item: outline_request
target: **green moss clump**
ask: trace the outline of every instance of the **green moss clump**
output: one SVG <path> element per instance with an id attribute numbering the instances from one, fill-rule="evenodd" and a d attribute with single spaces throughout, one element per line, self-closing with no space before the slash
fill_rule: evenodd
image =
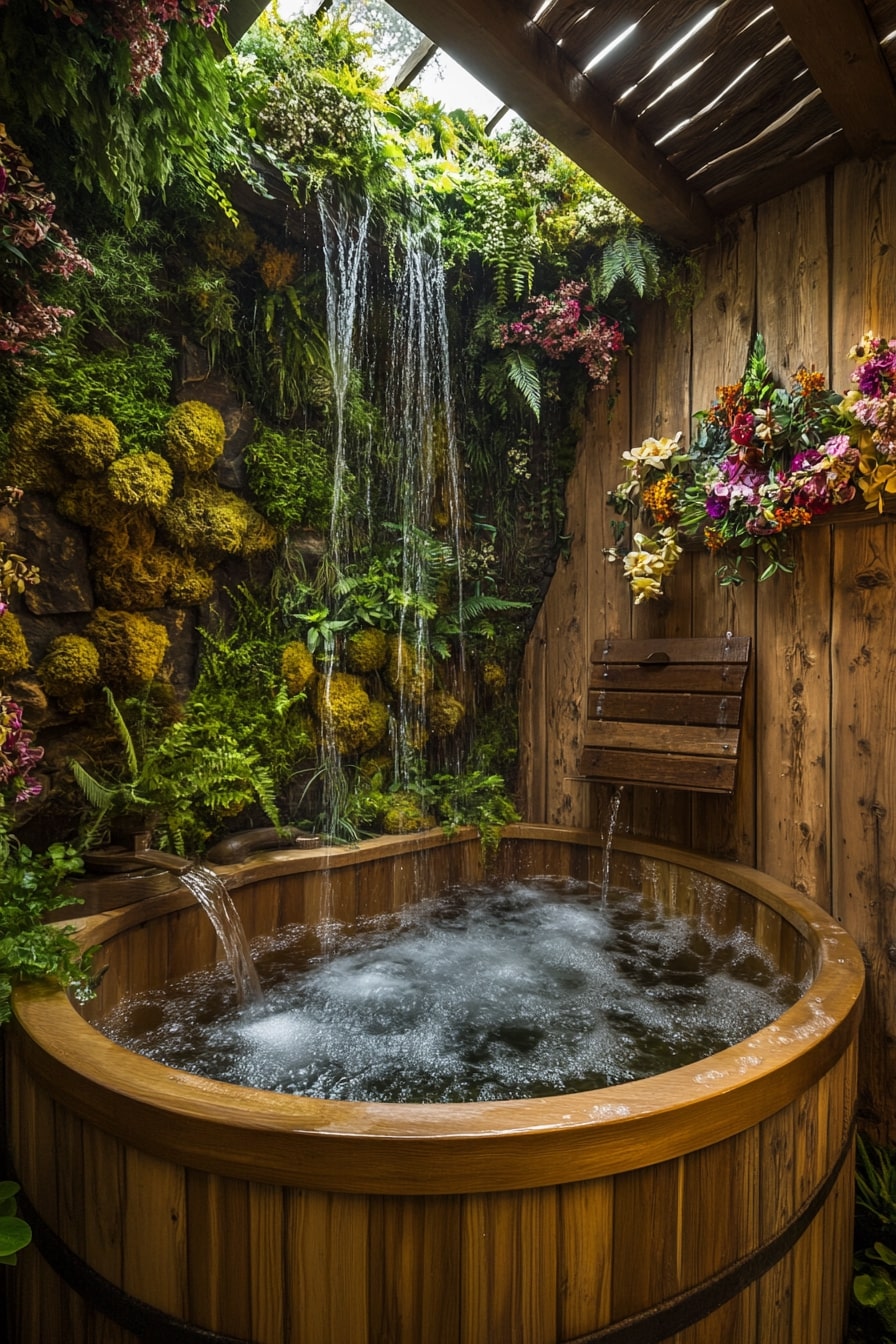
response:
<path id="1" fill-rule="evenodd" d="M 170 500 L 173 487 L 173 473 L 167 461 L 159 454 L 151 452 L 129 454 L 113 462 L 109 468 L 106 477 L 107 488 L 114 499 L 127 506 L 144 508 L 157 517 Z"/>
<path id="2" fill-rule="evenodd" d="M 339 753 L 352 753 L 364 749 L 364 744 L 373 745 L 368 740 L 371 729 L 371 702 L 359 678 L 351 674 L 337 672 L 328 677 L 321 677 L 317 683 L 314 708 L 323 729 L 331 734 Z"/>
<path id="3" fill-rule="evenodd" d="M 86 628 L 86 634 L 96 645 L 100 660 L 100 673 L 103 681 L 115 688 L 127 688 L 144 686 L 155 678 L 160 671 L 169 643 L 167 632 L 163 626 L 138 613 L 123 611 L 112 611 L 98 606 Z"/>
<path id="4" fill-rule="evenodd" d="M 465 714 L 465 706 L 459 701 L 445 691 L 435 691 L 429 698 L 426 704 L 427 720 L 431 731 L 435 737 L 447 737 L 456 730 Z"/>
<path id="5" fill-rule="evenodd" d="M 383 631 L 375 628 L 370 628 L 355 632 L 346 641 L 346 662 L 351 671 L 362 674 L 381 669 L 385 665 L 388 653 L 387 637 Z"/>
<path id="6" fill-rule="evenodd" d="M 431 690 L 433 678 L 431 669 L 427 664 L 423 655 L 399 635 L 388 636 L 388 655 L 385 674 L 389 686 L 411 704 L 422 704 Z"/>
<path id="7" fill-rule="evenodd" d="M 57 424 L 52 435 L 51 445 L 56 455 L 67 469 L 76 476 L 88 478 L 102 474 L 121 453 L 121 445 L 118 431 L 113 423 L 105 417 L 76 414 L 62 417 Z"/>
<path id="8" fill-rule="evenodd" d="M 507 678 L 505 671 L 501 666 L 493 662 L 486 662 L 482 669 L 482 681 L 487 691 L 493 695 L 501 695 L 506 688 Z"/>
<path id="9" fill-rule="evenodd" d="M 363 752 L 368 751 L 380 744 L 386 735 L 389 725 L 389 713 L 387 705 L 379 701 L 370 701 L 366 716 L 366 730 L 358 745 L 358 750 Z"/>
<path id="10" fill-rule="evenodd" d="M 214 581 L 212 573 L 197 566 L 190 557 L 175 557 L 168 595 L 168 600 L 172 605 L 184 607 L 199 605 L 209 600 L 214 590 Z"/>
<path id="11" fill-rule="evenodd" d="M 29 666 L 30 656 L 26 640 L 19 619 L 12 613 L 7 611 L 0 618 L 0 684 Z"/>
<path id="12" fill-rule="evenodd" d="M 306 688 L 316 670 L 312 655 L 303 641 L 293 641 L 284 648 L 281 660 L 281 673 L 290 695 L 297 695 Z"/>
<path id="13" fill-rule="evenodd" d="M 225 424 L 219 411 L 203 402 L 192 400 L 180 403 L 173 411 L 165 431 L 164 452 L 174 469 L 185 475 L 197 475 L 209 470 L 223 450 L 225 439 Z"/>
<path id="14" fill-rule="evenodd" d="M 436 825 L 434 816 L 423 811 L 420 797 L 410 792 L 397 792 L 390 796 L 389 805 L 383 814 L 382 825 L 386 834 L 408 834 L 428 829 Z"/>
<path id="15" fill-rule="evenodd" d="M 90 565 L 96 596 L 101 605 L 114 609 L 131 610 L 150 609 L 163 605 L 179 559 L 172 551 L 156 546 L 156 531 L 151 519 L 141 511 L 114 502 L 102 518 L 103 526 L 92 531 Z"/>
<path id="16" fill-rule="evenodd" d="M 196 480 L 187 485 L 182 495 L 172 500 L 162 513 L 161 523 L 169 538 L 184 551 L 204 557 L 226 554 L 251 554 L 274 547 L 276 534 L 247 501 L 209 480 Z"/>
<path id="17" fill-rule="evenodd" d="M 84 709 L 87 697 L 100 686 L 100 659 L 97 647 L 91 640 L 83 636 L 72 634 L 58 637 L 51 642 L 47 653 L 37 668 L 37 676 L 45 691 L 60 702 L 69 712 L 78 713 Z"/>
<path id="18" fill-rule="evenodd" d="M 329 525 L 332 506 L 332 467 L 327 453 L 313 431 L 288 430 L 284 432 L 261 425 L 246 448 L 245 456 L 248 484 L 262 512 L 273 523 L 284 528 L 301 527 L 324 529 Z"/>
<path id="19" fill-rule="evenodd" d="M 66 486 L 59 494 L 56 503 L 57 512 L 63 517 L 84 527 L 94 527 L 99 520 L 106 520 L 112 515 L 118 513 L 118 505 L 103 479 L 79 479 Z"/>
<path id="20" fill-rule="evenodd" d="M 29 394 L 22 400 L 10 425 L 8 437 L 8 454 L 6 474 L 10 475 L 10 482 L 24 489 L 56 495 L 65 487 L 65 476 L 50 450 L 50 440 L 62 415 L 44 391 L 37 391 Z"/>

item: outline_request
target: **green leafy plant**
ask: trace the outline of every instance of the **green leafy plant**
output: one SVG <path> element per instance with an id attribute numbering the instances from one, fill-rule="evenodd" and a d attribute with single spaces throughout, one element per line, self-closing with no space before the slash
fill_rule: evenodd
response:
<path id="1" fill-rule="evenodd" d="M 498 847 L 503 827 L 520 819 L 511 799 L 507 796 L 505 782 L 502 776 L 473 770 L 456 775 L 438 774 L 432 777 L 432 796 L 442 825 L 449 834 L 462 825 L 477 826 L 486 854 L 493 854 Z"/>
<path id="2" fill-rule="evenodd" d="M 301 526 L 322 529 L 328 525 L 332 507 L 332 471 L 328 455 L 314 430 L 279 431 L 263 425 L 254 435 L 245 452 L 248 482 L 259 508 L 270 521 L 281 527 Z"/>
<path id="3" fill-rule="evenodd" d="M 17 1252 L 23 1249 L 30 1243 L 32 1236 L 30 1227 L 25 1221 L 17 1216 L 17 1206 L 15 1196 L 20 1192 L 20 1186 L 12 1181 L 0 1181 L 0 1264 L 9 1265 L 16 1264 Z"/>
<path id="4" fill-rule="evenodd" d="M 892 1149 L 878 1146 L 858 1135 L 857 1139 L 855 1275 L 853 1289 L 855 1302 L 852 1338 L 874 1340 L 876 1344 L 892 1344 L 896 1337 L 896 1155 Z"/>
<path id="5" fill-rule="evenodd" d="M 37 852 L 11 835 L 11 814 L 3 811 L 0 815 L 0 991 L 0 1023 L 10 1018 L 10 996 L 13 986 L 24 981 L 48 977 L 71 989 L 80 997 L 88 997 L 90 992 L 90 964 L 95 948 L 82 952 L 74 940 L 72 927 L 47 924 L 44 918 L 49 912 L 72 903 L 77 898 L 67 884 L 84 869 L 80 854 L 74 846 L 62 843 L 51 844 L 44 852 Z"/>

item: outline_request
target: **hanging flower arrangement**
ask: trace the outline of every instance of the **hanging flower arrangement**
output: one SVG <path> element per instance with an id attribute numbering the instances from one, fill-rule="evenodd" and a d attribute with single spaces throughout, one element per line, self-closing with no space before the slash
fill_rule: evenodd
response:
<path id="1" fill-rule="evenodd" d="M 615 545 L 605 553 L 611 561 L 621 560 L 636 604 L 661 596 L 663 579 L 675 567 L 685 540 L 698 540 L 720 559 L 718 574 L 722 586 L 741 582 L 740 565 L 745 555 L 757 568 L 759 581 L 793 568 L 790 544 L 793 532 L 862 493 L 869 507 L 883 508 L 884 494 L 896 494 L 896 342 L 869 336 L 849 352 L 858 364 L 852 376 L 858 387 L 844 396 L 826 386 L 823 374 L 800 367 L 789 390 L 776 385 L 768 367 L 763 338 L 756 336 L 742 381 L 718 388 L 715 402 L 696 416 L 697 428 L 690 446 L 682 447 L 681 437 L 650 439 L 622 454 L 627 476 L 608 496 L 620 517 L 612 522 Z M 623 544 L 631 528 L 631 545 Z"/>
<path id="2" fill-rule="evenodd" d="M 516 345 L 539 348 L 550 360 L 561 360 L 569 355 L 575 355 L 586 370 L 589 378 L 595 386 L 602 387 L 609 383 L 617 358 L 625 343 L 622 329 L 616 321 L 595 312 L 594 305 L 586 298 L 587 286 L 585 281 L 565 281 L 553 294 L 535 296 L 530 309 L 522 314 L 519 320 L 503 325 L 500 330 L 501 345 L 505 347 Z"/>

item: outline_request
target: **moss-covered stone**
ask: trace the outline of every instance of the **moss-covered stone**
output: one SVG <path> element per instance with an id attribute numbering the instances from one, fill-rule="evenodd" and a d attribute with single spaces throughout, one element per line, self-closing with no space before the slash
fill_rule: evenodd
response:
<path id="1" fill-rule="evenodd" d="M 487 691 L 493 695 L 501 695 L 506 688 L 507 678 L 505 671 L 499 664 L 489 661 L 484 664 L 482 670 L 482 681 Z"/>
<path id="2" fill-rule="evenodd" d="M 367 740 L 372 730 L 371 702 L 359 678 L 351 674 L 338 672 L 326 677 L 320 677 L 315 685 L 314 709 L 323 731 L 331 735 L 339 753 L 352 753 L 364 749 L 364 744 L 375 745 Z"/>
<path id="3" fill-rule="evenodd" d="M 276 533 L 247 501 L 210 480 L 202 479 L 189 482 L 179 497 L 174 498 L 162 512 L 161 523 L 170 540 L 183 550 L 201 557 L 210 557 L 231 554 L 247 555 L 272 548 L 276 541 Z"/>
<path id="4" fill-rule="evenodd" d="M 157 517 L 170 500 L 173 487 L 173 472 L 168 462 L 159 453 L 151 452 L 129 454 L 118 459 L 111 464 L 106 475 L 106 484 L 111 495 L 116 501 L 127 506 L 144 508 Z"/>
<path id="5" fill-rule="evenodd" d="M 382 630 L 370 628 L 354 632 L 346 642 L 346 662 L 351 671 L 361 674 L 369 673 L 380 669 L 385 665 L 388 653 L 387 636 Z"/>
<path id="6" fill-rule="evenodd" d="M 434 691 L 426 703 L 427 720 L 430 730 L 434 736 L 440 738 L 449 736 L 457 729 L 465 714 L 465 708 L 463 704 L 445 691 Z"/>
<path id="7" fill-rule="evenodd" d="M 56 425 L 51 438 L 51 446 L 57 457 L 68 471 L 79 477 L 89 478 L 101 475 L 121 453 L 121 446 L 118 430 L 112 422 L 105 417 L 76 414 L 63 416 Z"/>
<path id="8" fill-rule="evenodd" d="M 8 679 L 29 666 L 30 658 L 27 643 L 18 618 L 11 612 L 7 611 L 0 618 L 0 685 Z"/>
<path id="9" fill-rule="evenodd" d="M 45 391 L 36 391 L 27 395 L 19 405 L 8 431 L 9 449 L 8 471 L 9 482 L 25 490 L 57 495 L 64 487 L 66 479 L 49 446 L 55 428 L 62 416 Z"/>
<path id="10" fill-rule="evenodd" d="M 95 644 L 99 653 L 101 679 L 114 688 L 135 688 L 151 682 L 160 672 L 169 643 L 167 632 L 163 626 L 138 613 L 125 611 L 113 611 L 98 607 L 84 632 Z"/>
<path id="11" fill-rule="evenodd" d="M 424 812 L 419 796 L 409 792 L 397 792 L 390 796 L 390 803 L 383 815 L 382 825 L 386 834 L 408 834 L 428 829 L 435 825 L 434 815 Z"/>
<path id="12" fill-rule="evenodd" d="M 71 712 L 78 713 L 83 710 L 87 699 L 101 684 L 99 652 L 95 644 L 88 638 L 74 634 L 59 636 L 52 641 L 44 658 L 37 668 L 37 676 L 45 691 Z"/>
<path id="13" fill-rule="evenodd" d="M 385 737 L 389 726 L 389 713 L 387 705 L 379 701 L 370 701 L 366 716 L 366 729 L 362 738 L 358 744 L 358 750 L 364 752 L 368 751 L 380 744 Z"/>
<path id="14" fill-rule="evenodd" d="M 168 594 L 168 602 L 175 606 L 186 607 L 202 604 L 210 599 L 214 590 L 214 581 L 212 573 L 197 566 L 190 557 L 175 557 Z"/>
<path id="15" fill-rule="evenodd" d="M 290 695 L 300 694 L 308 685 L 316 671 L 313 658 L 305 643 L 301 641 L 293 641 L 284 648 L 281 659 L 281 673 Z"/>
<path id="16" fill-rule="evenodd" d="M 176 471 L 182 474 L 195 476 L 209 470 L 223 450 L 225 439 L 225 425 L 220 412 L 203 402 L 193 400 L 183 402 L 174 409 L 166 428 L 164 446 L 165 455 Z"/>
<path id="17" fill-rule="evenodd" d="M 113 497 L 104 478 L 96 479 L 79 479 L 65 486 L 59 494 L 56 503 L 56 508 L 61 516 L 84 527 L 95 527 L 100 521 L 107 520 L 117 513 L 119 503 Z"/>
<path id="18" fill-rule="evenodd" d="M 424 654 L 399 635 L 388 636 L 388 655 L 385 667 L 385 677 L 390 687 L 409 704 L 423 704 L 432 686 L 433 674 Z"/>

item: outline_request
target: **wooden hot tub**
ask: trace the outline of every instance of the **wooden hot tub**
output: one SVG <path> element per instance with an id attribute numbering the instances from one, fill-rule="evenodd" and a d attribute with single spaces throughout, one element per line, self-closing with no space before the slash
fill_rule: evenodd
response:
<path id="1" fill-rule="evenodd" d="M 636 884 L 669 909 L 696 909 L 718 929 L 745 925 L 785 970 L 814 976 L 801 1001 L 757 1035 L 708 1059 L 657 1077 L 599 1091 L 525 1101 L 408 1106 L 323 1101 L 238 1088 L 172 1070 L 114 1045 L 89 1024 L 129 989 L 141 990 L 215 960 L 214 936 L 188 894 L 174 891 L 84 922 L 83 938 L 102 942 L 107 971 L 97 1000 L 80 1011 L 46 985 L 19 989 L 6 1048 L 9 1150 L 40 1248 L 23 1253 L 14 1271 L 13 1344 L 57 1344 L 248 1340 L 263 1344 L 635 1344 L 668 1339 L 688 1344 L 841 1344 L 851 1273 L 852 1143 L 856 1042 L 863 978 L 860 956 L 846 933 L 810 901 L 755 871 L 679 851 L 619 839 L 613 851 L 614 879 Z M 316 922 L 322 908 L 324 856 L 334 916 L 345 921 L 405 903 L 420 878 L 438 885 L 479 875 L 478 839 L 429 835 L 371 842 L 357 849 L 267 854 L 228 871 L 250 938 L 288 922 Z M 502 846 L 498 865 L 505 874 L 564 873 L 600 880 L 604 854 L 596 833 L 515 825 Z"/>

